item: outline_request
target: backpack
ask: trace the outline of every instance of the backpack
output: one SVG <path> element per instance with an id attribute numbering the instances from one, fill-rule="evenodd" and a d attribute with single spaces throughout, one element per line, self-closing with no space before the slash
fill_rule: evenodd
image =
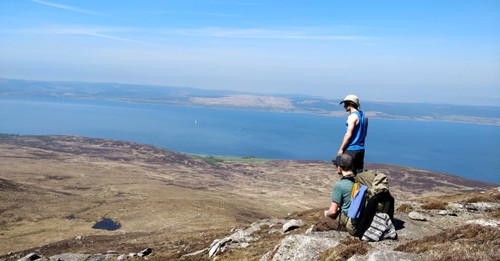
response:
<path id="1" fill-rule="evenodd" d="M 372 222 L 374 216 L 378 213 L 386 213 L 393 222 L 394 208 L 394 199 L 389 191 L 388 179 L 386 175 L 382 173 L 369 170 L 358 173 L 355 177 L 355 184 L 356 184 L 351 192 L 351 205 L 349 209 L 348 216 L 352 219 L 355 226 L 355 236 L 361 238 Z"/>

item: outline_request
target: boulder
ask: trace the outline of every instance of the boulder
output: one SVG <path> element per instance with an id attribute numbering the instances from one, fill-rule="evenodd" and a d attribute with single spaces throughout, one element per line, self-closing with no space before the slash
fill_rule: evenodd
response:
<path id="1" fill-rule="evenodd" d="M 304 224 L 304 222 L 302 220 L 298 219 L 292 219 L 284 224 L 282 230 L 285 233 L 292 230 L 302 227 Z"/>
<path id="2" fill-rule="evenodd" d="M 415 220 L 421 221 L 425 221 L 427 220 L 425 216 L 422 214 L 418 212 L 414 211 L 413 211 L 409 213 L 408 216 L 410 219 Z"/>
<path id="3" fill-rule="evenodd" d="M 260 259 L 260 261 L 294 260 L 308 261 L 309 260 L 317 260 L 322 253 L 326 250 L 334 247 L 339 244 L 339 239 L 335 238 L 324 237 L 318 233 L 312 233 L 306 235 L 304 234 L 290 235 L 283 239 L 279 245 L 274 250 L 269 252 Z"/>
<path id="4" fill-rule="evenodd" d="M 38 254 L 33 252 L 34 253 L 31 253 L 20 259 L 17 260 L 19 261 L 25 261 L 40 260 L 44 260 L 44 257 Z"/>
<path id="5" fill-rule="evenodd" d="M 152 249 L 151 248 L 147 248 L 145 249 L 139 253 L 138 252 L 138 256 L 143 257 L 151 254 L 152 253 Z"/>

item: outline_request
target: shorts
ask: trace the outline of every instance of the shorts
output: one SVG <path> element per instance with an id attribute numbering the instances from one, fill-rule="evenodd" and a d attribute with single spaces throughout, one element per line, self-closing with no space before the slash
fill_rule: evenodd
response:
<path id="1" fill-rule="evenodd" d="M 345 153 L 352 156 L 353 160 L 353 171 L 355 174 L 358 173 L 363 172 L 364 168 L 364 162 L 365 150 L 363 149 L 361 150 L 346 150 Z"/>

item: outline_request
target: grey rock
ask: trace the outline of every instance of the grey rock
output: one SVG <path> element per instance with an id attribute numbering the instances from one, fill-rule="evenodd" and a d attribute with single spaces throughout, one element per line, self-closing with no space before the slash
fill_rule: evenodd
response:
<path id="1" fill-rule="evenodd" d="M 212 257 L 216 255 L 217 253 L 225 251 L 224 250 L 224 248 L 227 243 L 232 241 L 231 237 L 227 237 L 220 240 L 216 240 L 211 244 L 209 252 L 209 257 Z"/>
<path id="2" fill-rule="evenodd" d="M 128 256 L 124 254 L 121 255 L 117 257 L 117 261 L 123 261 L 128 259 Z"/>
<path id="3" fill-rule="evenodd" d="M 477 211 L 482 211 L 482 212 L 500 208 L 500 204 L 496 203 L 484 202 L 479 202 L 475 203 L 471 203 L 465 204 L 465 208 L 468 210 Z"/>
<path id="4" fill-rule="evenodd" d="M 194 256 L 204 254 L 208 252 L 209 250 L 209 248 L 206 248 L 204 249 L 190 253 L 186 254 L 182 256 L 183 258 L 186 257 Z"/>
<path id="5" fill-rule="evenodd" d="M 213 257 L 219 253 L 224 252 L 226 247 L 239 247 L 241 248 L 248 247 L 248 244 L 243 244 L 257 240 L 257 238 L 250 236 L 255 232 L 260 231 L 262 226 L 267 226 L 270 228 L 278 224 L 282 224 L 286 223 L 286 220 L 280 219 L 265 219 L 258 222 L 254 222 L 251 226 L 245 229 L 235 229 L 233 233 L 229 236 L 222 239 L 218 239 L 214 240 L 209 248 L 209 257 Z"/>
<path id="6" fill-rule="evenodd" d="M 425 221 L 427 220 L 425 216 L 422 214 L 418 212 L 414 211 L 413 211 L 409 213 L 408 216 L 411 219 L 421 221 Z"/>
<path id="7" fill-rule="evenodd" d="M 437 212 L 438 215 L 447 216 L 447 215 L 450 216 L 456 216 L 458 215 L 454 212 L 449 210 L 441 210 Z"/>
<path id="8" fill-rule="evenodd" d="M 290 235 L 283 239 L 277 248 L 263 256 L 260 260 L 263 261 L 292 260 L 299 260 L 304 261 L 313 260 L 317 260 L 320 255 L 326 250 L 334 247 L 339 244 L 339 239 L 322 237 L 316 234 L 303 235 L 302 233 L 297 235 Z"/>
<path id="9" fill-rule="evenodd" d="M 32 253 L 31 253 L 22 258 L 18 259 L 18 261 L 26 261 L 39 260 L 43 260 L 44 258 L 44 257 L 34 252 Z"/>
<path id="10" fill-rule="evenodd" d="M 348 259 L 348 261 L 386 261 L 390 260 L 407 261 L 413 261 L 422 260 L 417 255 L 413 254 L 396 251 L 388 250 L 378 250 L 370 253 L 364 256 L 358 255 L 356 255 Z"/>
<path id="11" fill-rule="evenodd" d="M 298 219 L 292 219 L 284 224 L 282 230 L 283 232 L 287 232 L 301 227 L 305 224 L 304 223 L 302 220 Z"/>
<path id="12" fill-rule="evenodd" d="M 458 203 L 449 202 L 448 205 L 448 207 L 453 208 L 451 209 L 464 210 L 465 208 L 464 204 Z"/>
<path id="13" fill-rule="evenodd" d="M 145 249 L 139 253 L 138 252 L 138 256 L 143 257 L 151 254 L 152 253 L 152 249 L 151 248 L 147 248 Z"/>
<path id="14" fill-rule="evenodd" d="M 477 219 L 475 220 L 469 220 L 465 223 L 468 224 L 477 224 L 483 226 L 490 226 L 495 228 L 499 226 L 500 226 L 500 220 L 489 220 L 481 219 Z"/>
<path id="15" fill-rule="evenodd" d="M 87 261 L 91 260 L 94 261 L 98 261 L 105 260 L 105 257 L 101 255 L 80 254 L 77 253 L 64 253 L 59 255 L 51 256 L 49 260 L 51 261 L 55 261 L 59 260 L 64 261 Z"/>

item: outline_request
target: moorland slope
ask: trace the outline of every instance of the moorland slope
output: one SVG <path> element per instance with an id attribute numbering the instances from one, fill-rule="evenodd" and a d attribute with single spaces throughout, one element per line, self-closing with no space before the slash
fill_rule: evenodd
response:
<path id="1" fill-rule="evenodd" d="M 80 253 L 105 253 L 110 250 L 127 253 L 150 247 L 154 250 L 156 260 L 174 259 L 207 247 L 217 238 L 225 237 L 231 229 L 247 226 L 256 221 L 268 218 L 299 217 L 305 220 L 307 226 L 314 222 L 320 209 L 328 206 L 331 184 L 339 178 L 330 164 L 322 161 L 299 161 L 232 158 L 187 155 L 137 143 L 70 136 L 31 136 L 1 135 L 0 140 L 0 243 L 0 259 L 12 260 L 30 252 L 41 252 L 46 256 L 69 252 Z M 499 185 L 470 180 L 447 174 L 399 166 L 371 163 L 365 167 L 388 174 L 391 190 L 399 206 L 442 198 L 448 200 L 464 199 L 475 193 L 494 189 Z M 445 218 L 438 224 L 434 224 L 419 234 L 399 231 L 408 238 L 405 242 L 438 233 L 449 227 Z M 244 259 L 253 260 L 267 252 L 279 240 L 277 236 L 250 249 Z M 112 231 L 91 228 L 102 219 L 110 219 L 120 224 L 120 229 Z M 412 225 L 411 221 L 401 217 L 411 229 L 418 229 L 422 225 Z M 230 260 L 236 258 L 229 253 L 219 258 Z M 190 259 L 205 260 L 209 256 L 197 256 Z M 75 240 L 78 236 L 86 240 Z"/>

